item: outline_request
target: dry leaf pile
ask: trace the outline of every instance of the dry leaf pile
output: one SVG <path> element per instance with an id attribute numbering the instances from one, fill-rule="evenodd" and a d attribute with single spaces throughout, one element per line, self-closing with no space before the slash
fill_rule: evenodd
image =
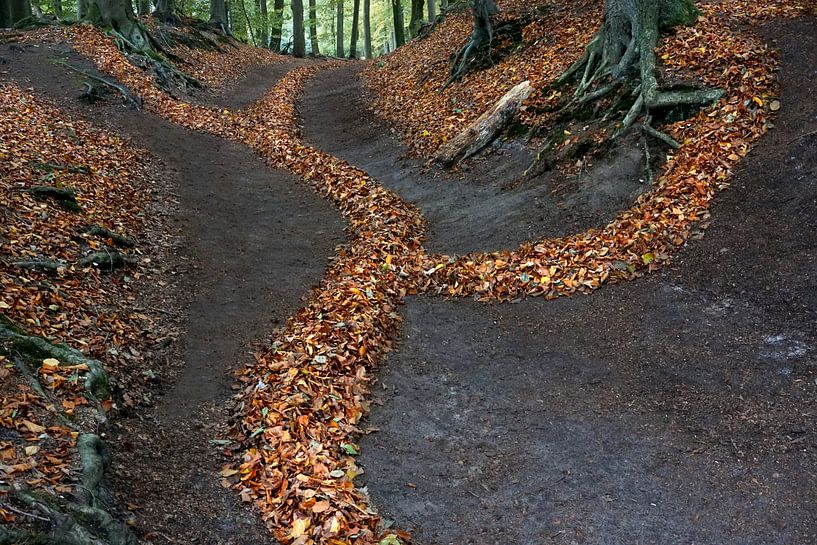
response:
<path id="1" fill-rule="evenodd" d="M 119 401 L 135 406 L 140 383 L 132 377 L 140 375 L 143 348 L 150 340 L 151 318 L 133 308 L 136 300 L 135 284 L 143 274 L 138 267 L 111 275 L 96 265 L 82 265 L 78 262 L 89 253 L 117 251 L 138 258 L 139 247 L 124 249 L 104 235 L 87 233 L 86 227 L 95 226 L 138 240 L 146 224 L 145 209 L 152 196 L 151 183 L 140 164 L 143 153 L 116 136 L 66 116 L 50 102 L 38 98 L 12 84 L 0 83 L 0 308 L 0 313 L 22 327 L 26 333 L 65 343 L 106 364 L 114 382 L 129 390 Z M 32 387 L 31 379 L 20 372 L 11 356 L 0 356 L 0 427 L 7 430 L 0 439 L 0 484 L 15 482 L 61 494 L 66 492 L 73 478 L 73 446 L 77 433 L 65 423 L 74 417 L 74 412 L 89 404 L 82 390 L 88 367 L 62 365 L 56 360 L 43 360 L 31 374 L 43 387 L 44 398 Z M 76 202 L 69 209 L 56 200 L 31 192 L 40 186 L 73 190 Z M 0 518 L 10 521 L 10 514 L 0 512 Z"/>

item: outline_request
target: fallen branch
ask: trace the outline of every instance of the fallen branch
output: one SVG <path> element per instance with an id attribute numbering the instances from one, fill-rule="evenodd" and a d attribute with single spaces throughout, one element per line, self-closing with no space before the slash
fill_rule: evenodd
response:
<path id="1" fill-rule="evenodd" d="M 25 260 L 21 261 L 12 261 L 7 263 L 10 265 L 19 268 L 37 270 L 42 270 L 51 273 L 56 274 L 60 272 L 60 269 L 64 269 L 70 266 L 68 263 L 59 261 L 47 260 Z"/>
<path id="2" fill-rule="evenodd" d="M 466 159 L 477 153 L 490 143 L 495 137 L 510 121 L 515 116 L 523 101 L 529 97 L 533 89 L 528 80 L 514 87 L 493 106 L 456 137 L 441 147 L 435 159 L 440 164 L 446 167 L 450 167 L 462 159 Z"/>

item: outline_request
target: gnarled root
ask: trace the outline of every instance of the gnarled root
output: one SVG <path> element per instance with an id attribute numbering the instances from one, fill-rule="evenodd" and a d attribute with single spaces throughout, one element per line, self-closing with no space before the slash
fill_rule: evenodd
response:
<path id="1" fill-rule="evenodd" d="M 448 81 L 441 89 L 442 91 L 461 78 L 473 67 L 486 62 L 491 63 L 491 51 L 493 39 L 493 29 L 490 18 L 500 12 L 494 0 L 470 0 L 473 22 L 473 31 L 468 41 L 457 53 L 454 57 Z"/>
<path id="2" fill-rule="evenodd" d="M 680 105 L 705 105 L 717 101 L 724 92 L 717 89 L 706 89 L 686 91 L 662 91 L 657 83 L 655 51 L 660 31 L 680 25 L 693 23 L 698 16 L 692 0 L 608 0 L 605 5 L 605 24 L 588 45 L 582 57 L 557 80 L 558 85 L 573 80 L 578 81 L 570 104 L 590 102 L 607 95 L 627 81 L 638 80 L 636 100 L 622 121 L 617 135 L 624 133 L 643 115 L 648 116 L 652 110 Z M 670 145 L 674 142 L 670 137 L 661 133 L 646 123 L 644 132 Z"/>

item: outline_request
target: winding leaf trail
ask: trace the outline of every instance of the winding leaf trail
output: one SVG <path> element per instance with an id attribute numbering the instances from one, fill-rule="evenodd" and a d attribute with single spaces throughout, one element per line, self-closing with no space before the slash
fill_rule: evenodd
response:
<path id="1" fill-rule="evenodd" d="M 424 223 L 419 211 L 350 164 L 302 144 L 297 127 L 296 102 L 304 83 L 319 67 L 309 66 L 291 71 L 262 99 L 244 111 L 218 110 L 177 101 L 160 92 L 146 76 L 133 67 L 99 31 L 85 26 L 72 29 L 76 49 L 142 96 L 148 109 L 182 126 L 241 141 L 260 153 L 271 166 L 290 169 L 312 185 L 318 193 L 333 202 L 348 223 L 347 240 L 306 306 L 290 319 L 271 351 L 258 355 L 255 363 L 242 371 L 238 418 L 232 437 L 246 447 L 241 459 L 222 473 L 228 485 L 234 486 L 246 501 L 255 501 L 268 526 L 282 543 L 374 543 L 384 536 L 364 490 L 355 487 L 354 478 L 362 471 L 355 462 L 360 419 L 367 411 L 372 371 L 390 348 L 401 318 L 396 308 L 407 294 L 426 292 L 506 300 L 528 294 L 554 297 L 596 289 L 606 281 L 631 279 L 662 264 L 687 239 L 695 223 L 705 220 L 712 195 L 726 184 L 731 169 L 766 130 L 765 100 L 776 93 L 770 52 L 756 37 L 724 31 L 722 40 L 708 45 L 719 52 L 716 63 L 701 55 L 696 69 L 707 83 L 727 88 L 727 96 L 715 107 L 670 128 L 673 136 L 684 143 L 652 190 L 604 229 L 524 245 L 514 252 L 469 255 L 464 257 L 428 256 L 422 248 Z M 693 28 L 679 33 L 694 49 L 704 38 Z M 760 55 L 768 61 L 744 71 L 746 55 Z"/>

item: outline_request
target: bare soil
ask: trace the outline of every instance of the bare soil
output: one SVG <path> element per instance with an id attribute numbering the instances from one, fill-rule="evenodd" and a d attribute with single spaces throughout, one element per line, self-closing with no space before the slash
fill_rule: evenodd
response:
<path id="1" fill-rule="evenodd" d="M 343 242 L 343 222 L 333 209 L 291 174 L 270 169 L 247 147 L 176 126 L 150 114 L 130 109 L 115 98 L 91 107 L 78 101 L 83 78 L 52 62 L 58 57 L 83 70 L 96 73 L 91 65 L 64 45 L 31 45 L 21 48 L 0 48 L 2 78 L 16 80 L 74 113 L 126 137 L 152 153 L 156 178 L 162 182 L 159 198 L 166 201 L 166 226 L 176 237 L 156 266 L 166 273 L 166 286 L 144 286 L 146 306 L 157 307 L 168 315 L 165 326 L 183 330 L 161 360 L 154 361 L 153 369 L 163 378 L 161 399 L 152 408 L 121 414 L 106 435 L 114 457 L 111 485 L 138 535 L 147 543 L 190 543 L 252 545 L 275 542 L 254 511 L 240 502 L 236 493 L 220 486 L 218 472 L 225 459 L 213 441 L 223 436 L 229 416 L 232 378 L 230 371 L 248 361 L 254 343 L 264 343 L 302 303 L 310 288 L 318 283 L 337 244 Z M 257 98 L 286 72 L 281 66 L 260 67 L 241 91 L 227 93 L 221 105 L 242 106 Z"/>
<path id="2" fill-rule="evenodd" d="M 457 253 L 513 248 L 526 241 L 569 234 L 594 226 L 607 224 L 649 186 L 644 181 L 643 151 L 630 144 L 623 145 L 606 161 L 601 161 L 592 169 L 566 180 L 554 172 L 536 179 L 536 183 L 513 183 L 531 163 L 534 153 L 514 141 L 501 142 L 454 173 L 426 166 L 419 159 L 410 157 L 407 149 L 374 114 L 357 77 L 363 65 L 356 63 L 322 72 L 307 83 L 302 108 L 305 139 L 324 151 L 347 160 L 365 170 L 388 188 L 419 207 L 430 226 L 425 247 L 434 252 Z"/>
<path id="3" fill-rule="evenodd" d="M 817 136 L 817 70 L 817 23 L 809 21 L 781 22 L 762 30 L 782 51 L 782 108 L 774 129 L 751 153 L 712 208 L 713 221 L 702 240 L 692 240 L 671 267 L 635 282 L 606 287 L 591 295 L 553 301 L 529 300 L 506 306 L 419 296 L 409 301 L 399 347 L 389 357 L 380 376 L 377 399 L 367 425 L 381 430 L 363 438 L 361 462 L 375 507 L 412 533 L 417 544 L 660 544 L 763 545 L 817 542 L 817 338 Z M 498 193 L 490 172 L 509 160 L 477 163 L 471 172 L 488 169 L 481 183 L 452 181 L 407 159 L 387 128 L 371 119 L 350 68 L 320 77 L 308 87 L 303 113 L 306 140 L 358 164 L 420 205 L 433 227 L 429 246 L 459 252 L 495 248 L 601 221 L 619 205 L 609 198 L 602 213 L 587 209 L 537 220 L 530 198 Z M 634 180 L 612 180 L 634 188 Z"/>

